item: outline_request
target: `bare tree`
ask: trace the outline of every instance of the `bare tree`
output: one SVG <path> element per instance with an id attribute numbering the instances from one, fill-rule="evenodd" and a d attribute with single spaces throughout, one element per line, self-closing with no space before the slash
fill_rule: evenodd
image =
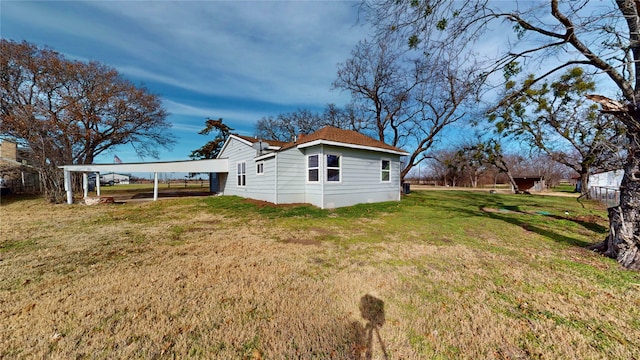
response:
<path id="1" fill-rule="evenodd" d="M 343 109 L 333 104 L 328 104 L 325 109 L 322 115 L 322 120 L 325 125 L 345 129 L 356 131 L 362 131 L 366 129 L 366 123 L 362 115 L 363 111 L 354 104 L 347 104 Z"/>
<path id="2" fill-rule="evenodd" d="M 410 50 L 394 36 L 398 35 L 390 32 L 371 41 L 365 40 L 360 42 L 352 52 L 351 58 L 338 65 L 337 79 L 333 83 L 334 88 L 350 92 L 353 103 L 362 110 L 368 130 L 374 132 L 379 140 L 397 147 L 406 147 L 412 149 L 401 173 L 403 178 L 416 166 L 429 156 L 428 152 L 440 138 L 443 129 L 470 116 L 478 86 L 477 77 L 480 75 L 469 57 L 464 57 L 453 46 L 441 51 L 417 53 Z"/>
<path id="3" fill-rule="evenodd" d="M 480 141 L 474 144 L 467 145 L 457 153 L 465 153 L 467 158 L 472 159 L 473 163 L 488 165 L 492 166 L 497 169 L 500 173 L 505 174 L 508 178 L 509 182 L 516 193 L 521 193 L 519 188 L 513 177 L 514 170 L 518 171 L 518 165 L 524 161 L 521 156 L 510 156 L 504 153 L 500 142 L 495 139 L 490 139 L 486 141 Z"/>
<path id="4" fill-rule="evenodd" d="M 334 104 L 328 104 L 325 108 L 322 114 L 306 109 L 299 109 L 293 112 L 287 113 L 282 113 L 276 116 L 264 117 L 257 122 L 255 134 L 261 138 L 288 142 L 293 140 L 297 135 L 304 134 L 309 134 L 318 130 L 326 126 L 331 126 L 339 128 L 360 131 L 364 129 L 366 125 L 362 118 L 362 111 L 350 103 L 342 109 Z"/>
<path id="5" fill-rule="evenodd" d="M 57 167 L 66 164 L 88 164 L 93 162 L 96 156 L 117 145 L 130 144 L 140 156 L 157 156 L 157 146 L 170 146 L 172 142 L 167 131 L 171 124 L 166 121 L 167 113 L 163 108 L 159 97 L 135 86 L 109 67 L 95 62 L 86 63 L 68 60 L 52 50 L 39 48 L 26 42 L 20 43 L 2 39 L 0 43 L 0 87 L 2 96 L 0 101 L 0 134 L 12 136 L 31 149 L 35 164 L 39 169 L 46 199 L 57 202 L 65 200 L 62 182 L 62 171 Z"/>
<path id="6" fill-rule="evenodd" d="M 293 112 L 280 114 L 275 117 L 274 116 L 264 117 L 257 122 L 256 127 L 256 136 L 265 139 L 284 141 L 292 141 L 298 134 L 309 134 L 323 127 L 325 124 L 322 118 L 319 114 L 307 109 L 299 109 Z"/>
<path id="7" fill-rule="evenodd" d="M 571 179 L 576 174 L 574 170 L 559 162 L 554 160 L 549 155 L 543 153 L 535 154 L 527 160 L 528 166 L 527 174 L 542 176 L 544 178 L 546 187 L 551 188 L 558 186 L 562 180 Z"/>

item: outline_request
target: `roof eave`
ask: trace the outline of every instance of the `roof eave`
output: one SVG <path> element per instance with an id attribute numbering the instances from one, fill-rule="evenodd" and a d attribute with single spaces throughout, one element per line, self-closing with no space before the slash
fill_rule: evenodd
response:
<path id="1" fill-rule="evenodd" d="M 271 153 L 262 154 L 264 155 L 256 156 L 254 159 L 254 161 L 260 161 L 269 158 L 274 157 L 276 156 L 276 152 L 269 152 Z"/>
<path id="2" fill-rule="evenodd" d="M 406 156 L 410 154 L 404 151 L 399 151 L 377 147 L 360 145 L 340 142 L 319 139 L 310 142 L 297 145 L 296 147 L 300 149 L 320 145 L 330 145 L 350 148 L 381 152 L 394 154 L 402 156 Z"/>

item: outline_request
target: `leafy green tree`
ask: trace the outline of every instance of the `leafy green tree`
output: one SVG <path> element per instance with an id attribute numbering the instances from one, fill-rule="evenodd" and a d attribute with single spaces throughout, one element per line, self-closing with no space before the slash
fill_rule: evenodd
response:
<path id="1" fill-rule="evenodd" d="M 198 133 L 201 135 L 209 135 L 213 132 L 215 133 L 215 137 L 211 140 L 201 147 L 191 152 L 190 157 L 193 159 L 213 159 L 217 157 L 223 146 L 225 141 L 234 129 L 231 128 L 223 123 L 223 118 L 216 119 L 207 119 L 205 122 L 205 128 Z"/>
<path id="2" fill-rule="evenodd" d="M 612 116 L 600 113 L 597 105 L 587 99 L 586 95 L 595 91 L 595 82 L 579 66 L 571 69 L 554 81 L 543 81 L 536 84 L 525 84 L 526 90 L 520 91 L 514 80 L 506 83 L 505 101 L 501 102 L 500 106 L 494 109 L 490 117 L 501 134 L 513 136 L 517 139 L 523 140 L 533 147 L 546 154 L 553 160 L 571 168 L 580 175 L 582 194 L 588 196 L 589 192 L 588 179 L 593 170 L 610 170 L 622 166 L 622 160 L 620 156 L 624 142 L 623 130 L 620 123 Z M 525 83 L 533 80 L 535 75 L 529 75 Z"/>

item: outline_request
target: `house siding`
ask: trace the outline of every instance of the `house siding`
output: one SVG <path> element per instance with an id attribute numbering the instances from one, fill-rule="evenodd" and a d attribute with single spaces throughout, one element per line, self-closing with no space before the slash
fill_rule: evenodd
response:
<path id="1" fill-rule="evenodd" d="M 256 150 L 250 146 L 236 139 L 232 138 L 219 157 L 228 159 L 229 167 L 229 172 L 227 177 L 221 180 L 223 186 L 221 188 L 224 195 L 232 195 L 266 201 L 275 202 L 275 196 L 274 192 L 275 186 L 275 171 L 273 157 L 258 162 L 264 162 L 264 175 L 256 175 L 256 162 L 254 159 L 256 155 Z M 246 185 L 242 187 L 237 185 L 237 163 L 245 162 Z"/>
<path id="2" fill-rule="evenodd" d="M 359 203 L 367 203 L 387 201 L 400 201 L 400 161 L 398 155 L 382 153 L 364 150 L 324 146 L 323 154 L 341 154 L 341 182 L 326 182 L 326 156 L 323 156 L 323 166 L 322 178 L 324 182 L 324 208 L 332 208 L 353 205 Z M 390 182 L 381 182 L 381 163 L 382 159 L 390 161 Z"/>
<path id="3" fill-rule="evenodd" d="M 323 208 L 334 208 L 354 205 L 360 203 L 368 203 L 400 200 L 400 156 L 388 153 L 323 144 L 300 149 L 296 147 L 277 152 L 274 156 L 255 161 L 256 151 L 253 147 L 237 139 L 231 138 L 219 156 L 228 159 L 229 171 L 227 175 L 220 178 L 221 190 L 224 195 L 233 195 L 281 204 L 294 203 L 307 203 Z M 327 182 L 327 154 L 340 155 L 340 182 Z M 319 155 L 319 182 L 307 182 L 307 156 L 315 154 Z M 246 185 L 242 187 L 237 186 L 237 163 L 245 161 L 246 166 Z M 382 159 L 390 161 L 390 182 L 381 181 L 381 163 Z M 255 165 L 261 161 L 264 165 L 264 175 L 257 175 Z"/>
<path id="4" fill-rule="evenodd" d="M 252 168 L 247 170 L 247 175 L 249 180 L 249 172 L 251 172 L 251 178 L 252 182 L 247 184 L 248 189 L 247 193 L 251 198 L 276 203 L 275 190 L 275 161 L 273 157 L 258 161 L 251 160 Z M 256 171 L 257 163 L 261 162 L 264 164 L 264 171 L 262 175 L 258 175 Z M 250 164 L 248 160 L 246 164 Z"/>
<path id="5" fill-rule="evenodd" d="M 302 203 L 306 202 L 305 197 L 306 167 L 306 157 L 298 148 L 293 148 L 277 153 L 275 161 L 277 164 L 277 203 Z"/>

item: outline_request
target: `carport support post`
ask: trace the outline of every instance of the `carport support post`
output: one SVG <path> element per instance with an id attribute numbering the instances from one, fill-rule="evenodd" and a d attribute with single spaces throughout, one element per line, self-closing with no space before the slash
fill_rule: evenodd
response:
<path id="1" fill-rule="evenodd" d="M 100 180 L 100 174 L 101 173 L 97 172 L 95 174 L 95 180 L 96 194 L 97 196 L 101 196 Z"/>
<path id="2" fill-rule="evenodd" d="M 83 198 L 87 198 L 88 196 L 88 174 L 85 172 L 84 171 L 82 176 L 83 182 Z"/>
<path id="3" fill-rule="evenodd" d="M 65 170 L 64 173 L 64 187 L 66 192 L 67 198 L 67 204 L 73 204 L 73 193 L 71 181 L 71 176 L 70 171 Z"/>
<path id="4" fill-rule="evenodd" d="M 154 172 L 154 201 L 157 201 L 158 197 L 158 172 Z"/>

